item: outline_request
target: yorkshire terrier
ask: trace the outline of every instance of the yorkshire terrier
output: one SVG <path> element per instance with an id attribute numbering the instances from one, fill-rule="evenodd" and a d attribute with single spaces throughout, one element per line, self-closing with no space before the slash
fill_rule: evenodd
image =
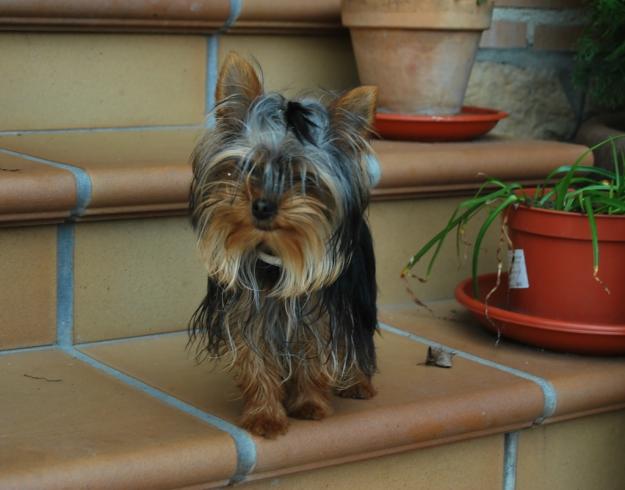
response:
<path id="1" fill-rule="evenodd" d="M 215 125 L 198 144 L 192 156 L 193 173 L 190 206 L 201 258 L 208 272 L 207 295 L 188 324 L 192 341 L 199 341 L 198 350 L 211 357 L 228 357 L 243 396 L 242 427 L 257 435 L 273 438 L 288 431 L 288 417 L 320 420 L 331 413 L 331 392 L 343 397 L 367 399 L 377 394 L 370 380 L 377 368 L 373 335 L 377 329 L 375 262 L 371 235 L 365 217 L 377 162 L 367 141 L 376 104 L 377 88 L 362 86 L 326 103 L 306 98 L 289 100 L 277 93 L 265 93 L 255 69 L 237 54 L 230 52 L 221 69 L 216 90 Z"/>

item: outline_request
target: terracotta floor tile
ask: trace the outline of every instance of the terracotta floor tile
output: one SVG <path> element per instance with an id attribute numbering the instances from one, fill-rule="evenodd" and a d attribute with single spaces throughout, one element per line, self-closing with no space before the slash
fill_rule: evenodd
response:
<path id="1" fill-rule="evenodd" d="M 57 226 L 52 226 L 8 228 L 0 229 L 0 306 L 0 350 L 49 344 L 55 341 L 56 308 L 57 262 L 56 258 L 57 246 Z"/>
<path id="2" fill-rule="evenodd" d="M 0 407 L 0 488 L 7 489 L 45 488 L 49 490 L 75 488 L 108 489 L 166 489 L 201 483 L 208 484 L 226 480 L 233 474 L 236 464 L 236 454 L 233 441 L 230 436 L 190 416 L 167 406 L 58 351 L 45 351 L 0 355 L 0 384 L 3 395 Z"/>
<path id="3" fill-rule="evenodd" d="M 260 35 L 224 35 L 220 37 L 219 48 L 219 58 L 221 63 L 229 51 L 234 50 L 246 58 L 256 60 L 262 68 L 265 89 L 286 92 L 290 97 L 321 88 L 332 90 L 345 90 L 358 84 L 354 58 L 349 37 L 342 33 L 338 35 L 309 36 L 264 34 Z"/>
<path id="4" fill-rule="evenodd" d="M 412 304 L 411 296 L 406 292 L 406 284 L 400 277 L 400 273 L 411 255 L 415 253 L 418 247 L 425 243 L 425 238 L 438 233 L 442 223 L 446 223 L 456 207 L 463 199 L 455 197 L 433 198 L 372 202 L 369 212 L 369 220 L 373 236 L 376 256 L 376 272 L 379 289 L 378 304 Z M 440 253 L 440 260 L 434 276 L 425 284 L 412 279 L 411 287 L 416 295 L 423 301 L 439 300 L 443 298 L 448 298 L 455 285 L 470 274 L 471 260 L 460 261 L 457 257 L 455 239 L 446 241 Z M 483 251 L 491 250 L 480 263 L 480 270 L 490 271 L 496 268 L 495 252 L 499 238 L 499 231 L 494 229 L 485 236 L 483 244 Z M 466 229 L 467 236 L 475 236 L 478 232 L 474 223 Z"/>
<path id="5" fill-rule="evenodd" d="M 84 223 L 75 225 L 74 279 L 74 331 L 76 342 L 81 342 L 183 330 L 205 294 L 206 286 L 206 275 L 195 246 L 195 240 L 189 220 L 185 217 L 162 218 Z"/>
<path id="6" fill-rule="evenodd" d="M 186 164 L 201 130 L 196 128 L 191 129 L 147 131 L 81 132 L 0 136 L 0 147 L 76 166 L 86 170 L 92 182 L 92 195 L 86 214 L 107 214 L 122 210 L 148 211 L 157 205 L 161 211 L 169 206 L 173 210 L 185 210 L 191 178 L 191 169 Z"/>
<path id="7" fill-rule="evenodd" d="M 266 474 L 325 465 L 339 461 L 346 461 L 486 434 L 529 425 L 542 412 L 542 397 L 539 388 L 533 383 L 463 359 L 457 359 L 452 370 L 420 366 L 426 355 L 425 346 L 385 332 L 377 341 L 379 353 L 379 374 L 373 379 L 379 391 L 378 397 L 368 401 L 334 399 L 335 414 L 321 422 L 293 420 L 288 434 L 274 441 L 256 438 L 258 457 L 256 472 Z M 192 352 L 185 353 L 186 334 L 172 334 L 148 339 L 96 344 L 86 347 L 85 352 L 99 360 L 219 417 L 235 422 L 240 414 L 242 405 L 235 385 L 230 375 L 207 363 L 196 365 Z"/>
<path id="8" fill-rule="evenodd" d="M 610 410 L 625 405 L 625 357 L 597 357 L 555 353 L 532 347 L 526 346 L 504 339 L 497 346 L 495 337 L 482 329 L 461 306 L 453 301 L 434 304 L 435 315 L 416 307 L 389 309 L 382 312 L 381 321 L 398 328 L 477 356 L 544 378 L 552 384 L 557 394 L 556 418 L 569 417 L 589 412 Z"/>
<path id="9" fill-rule="evenodd" d="M 204 117 L 204 106 L 206 63 L 206 40 L 204 36 L 117 34 L 97 34 L 85 32 L 79 35 L 63 33 L 3 33 L 0 38 L 4 76 L 0 80 L 0 89 L 4 95 L 0 117 L 0 130 L 24 130 L 57 128 L 137 126 L 141 125 L 201 123 Z"/>
<path id="10" fill-rule="evenodd" d="M 18 156 L 0 151 L 0 221 L 4 222 L 52 220 L 61 221 L 69 216 L 71 211 L 76 205 L 76 192 L 74 178 L 70 171 L 25 159 Z M 11 149 L 4 146 L 0 137 L 0 149 Z"/>
<path id="11" fill-rule="evenodd" d="M 317 490 L 321 489 L 344 490 L 360 489 L 365 490 L 386 490 L 407 489 L 430 490 L 498 490 L 502 489 L 503 449 L 503 434 L 429 448 L 419 449 L 399 454 L 383 456 L 373 461 L 361 461 L 247 483 L 241 486 L 241 490 L 261 490 L 265 489 L 280 490 Z"/>
<path id="12" fill-rule="evenodd" d="M 625 466 L 622 461 L 625 450 L 625 411 L 618 411 L 530 429 L 521 431 L 518 448 L 517 477 L 517 490 L 564 490 L 579 489 L 622 490 L 625 486 Z"/>

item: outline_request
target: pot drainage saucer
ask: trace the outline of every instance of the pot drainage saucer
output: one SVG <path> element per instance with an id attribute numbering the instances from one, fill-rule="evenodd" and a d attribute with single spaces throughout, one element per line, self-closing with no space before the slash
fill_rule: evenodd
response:
<path id="1" fill-rule="evenodd" d="M 456 287 L 455 293 L 456 299 L 474 315 L 486 329 L 510 339 L 535 346 L 552 350 L 573 353 L 599 355 L 614 355 L 625 354 L 625 324 L 592 324 L 548 319 L 511 311 L 506 309 L 505 304 L 507 289 L 507 277 L 502 277 L 500 286 L 490 299 L 487 312 L 484 302 L 473 297 L 471 278 L 465 280 Z M 479 275 L 478 283 L 482 295 L 486 294 L 496 285 L 496 274 Z"/>
<path id="2" fill-rule="evenodd" d="M 456 141 L 465 141 L 474 139 L 484 135 L 494 128 L 498 121 L 508 116 L 505 112 L 492 109 L 464 106 L 459 114 L 449 115 L 413 115 L 382 113 L 376 113 L 374 125 L 376 132 L 382 137 L 387 139 L 431 142 Z"/>

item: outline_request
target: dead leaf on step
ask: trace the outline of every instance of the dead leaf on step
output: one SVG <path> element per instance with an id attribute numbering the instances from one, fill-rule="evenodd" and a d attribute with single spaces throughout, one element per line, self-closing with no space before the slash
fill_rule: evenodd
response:
<path id="1" fill-rule="evenodd" d="M 63 380 L 61 379 L 47 378 L 45 377 L 35 376 L 27 374 L 23 374 L 23 376 L 31 379 L 44 381 L 49 382 L 60 382 Z"/>
<path id="2" fill-rule="evenodd" d="M 438 347 L 428 347 L 426 359 L 424 364 L 428 366 L 434 366 L 444 368 L 451 368 L 453 363 L 453 358 L 456 354 L 454 352 Z"/>

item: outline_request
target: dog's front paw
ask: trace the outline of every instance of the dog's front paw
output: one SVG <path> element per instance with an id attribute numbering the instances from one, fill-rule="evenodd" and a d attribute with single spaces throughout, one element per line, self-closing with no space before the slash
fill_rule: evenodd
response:
<path id="1" fill-rule="evenodd" d="M 312 401 L 307 401 L 296 407 L 289 409 L 289 415 L 294 418 L 310 420 L 320 420 L 331 414 L 331 410 L 328 405 Z"/>
<path id="2" fill-rule="evenodd" d="M 377 391 L 369 380 L 361 381 L 356 384 L 344 389 L 339 389 L 334 392 L 339 396 L 345 398 L 360 399 L 364 400 L 372 398 L 377 394 Z"/>
<path id="3" fill-rule="evenodd" d="M 278 436 L 287 433 L 289 423 L 287 417 L 273 417 L 262 413 L 260 414 L 243 415 L 240 425 L 246 430 L 256 435 L 270 439 L 274 439 Z"/>

